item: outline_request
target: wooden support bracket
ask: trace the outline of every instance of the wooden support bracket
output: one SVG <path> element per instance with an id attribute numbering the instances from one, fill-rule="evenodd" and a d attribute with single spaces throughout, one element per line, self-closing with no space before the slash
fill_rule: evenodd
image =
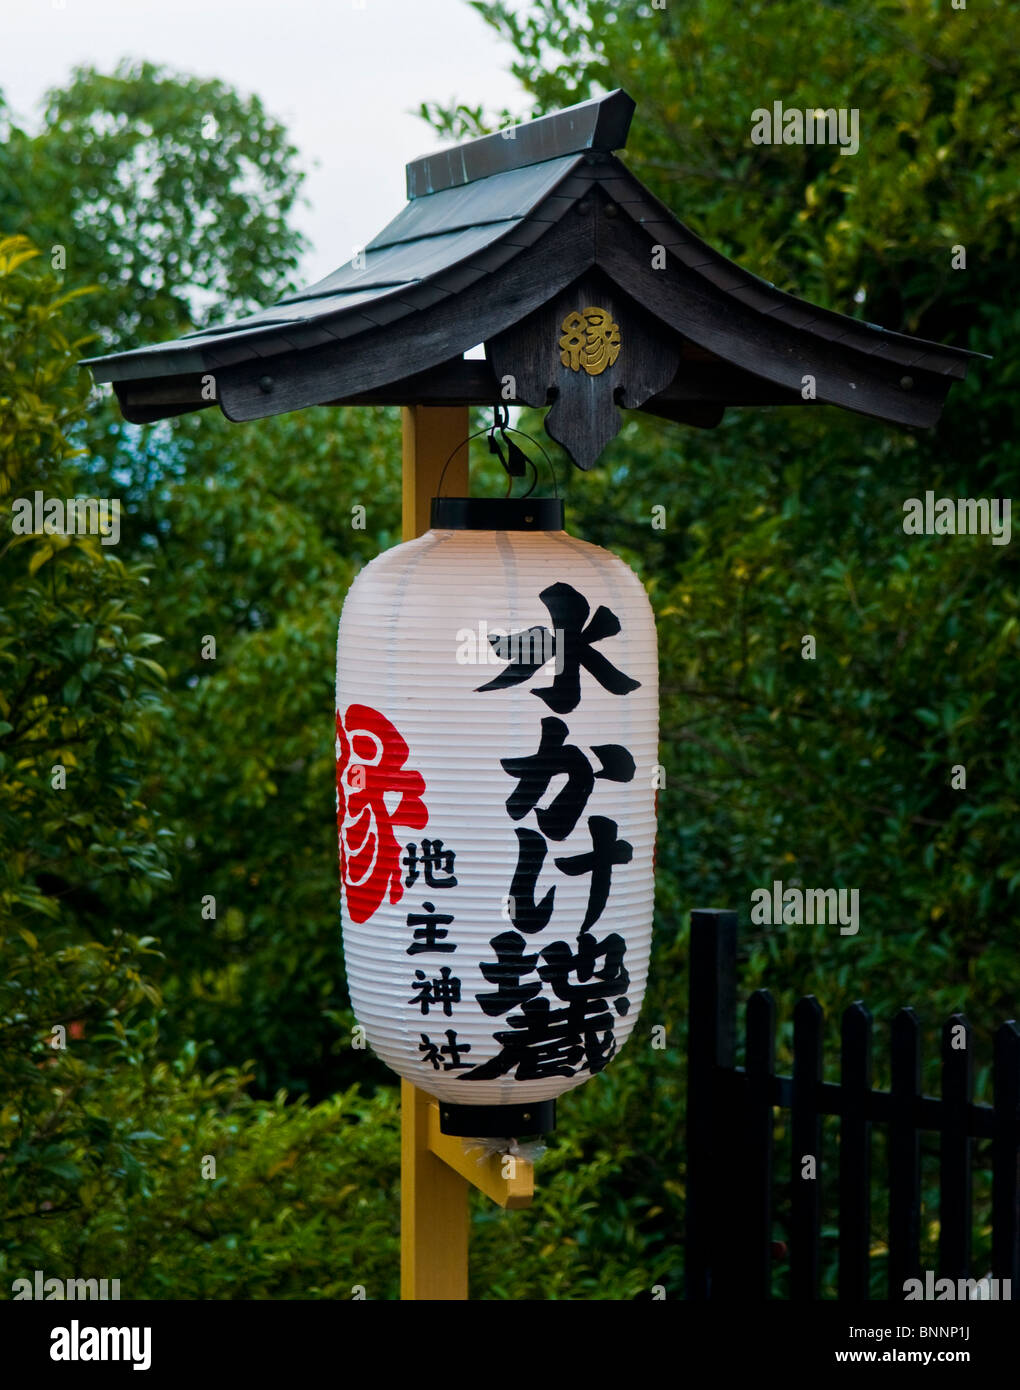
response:
<path id="1" fill-rule="evenodd" d="M 438 1103 L 433 1100 L 428 1108 L 428 1147 L 430 1151 L 489 1198 L 506 1209 L 520 1209 L 531 1205 L 534 1193 L 534 1166 L 531 1161 L 516 1155 L 485 1155 L 481 1149 L 469 1147 L 471 1141 L 441 1133 Z"/>

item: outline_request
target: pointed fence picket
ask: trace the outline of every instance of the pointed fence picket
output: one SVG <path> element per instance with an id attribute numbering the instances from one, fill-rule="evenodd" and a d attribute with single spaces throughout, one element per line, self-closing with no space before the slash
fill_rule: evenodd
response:
<path id="1" fill-rule="evenodd" d="M 745 1007 L 745 1066 L 737 1066 L 737 918 L 734 912 L 707 910 L 692 913 L 688 1055 L 686 1276 L 688 1299 L 771 1297 L 773 1292 L 774 1121 L 776 1108 L 790 1112 L 789 1283 L 791 1299 L 812 1301 L 820 1296 L 824 1189 L 833 1178 L 823 1151 L 823 1116 L 840 1118 L 835 1180 L 838 1197 L 838 1298 L 854 1302 L 869 1298 L 872 1242 L 873 1126 L 883 1126 L 886 1135 L 888 1210 L 888 1298 L 902 1301 L 905 1280 L 921 1277 L 922 1132 L 938 1134 L 939 1234 L 937 1278 L 974 1279 L 990 1272 L 971 1268 L 973 1141 L 991 1140 L 991 1277 L 1011 1281 L 1011 1298 L 1020 1299 L 1020 1033 L 1015 1020 L 1001 1024 L 994 1041 L 992 1105 L 974 1103 L 973 1037 L 965 1016 L 953 1014 L 941 1033 L 941 1098 L 921 1091 L 920 1020 L 911 1007 L 902 1008 L 891 1021 L 890 1090 L 874 1090 L 872 1083 L 873 1019 L 863 1002 L 853 1003 L 841 1017 L 840 1082 L 823 1081 L 823 1010 L 815 997 L 803 997 L 794 1008 L 792 1076 L 776 1074 L 776 1006 L 768 990 L 753 992 Z"/>

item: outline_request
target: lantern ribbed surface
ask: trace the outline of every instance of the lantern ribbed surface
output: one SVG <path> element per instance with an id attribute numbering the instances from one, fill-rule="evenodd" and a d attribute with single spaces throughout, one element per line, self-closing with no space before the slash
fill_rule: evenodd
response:
<path id="1" fill-rule="evenodd" d="M 336 745 L 344 955 L 353 1008 L 372 1048 L 394 1071 L 443 1101 L 464 1105 L 507 1105 L 553 1099 L 602 1069 L 628 1037 L 641 1008 L 651 941 L 658 725 L 657 656 L 653 615 L 641 582 L 620 559 L 563 531 L 434 530 L 382 553 L 358 574 L 344 602 L 338 636 Z"/>

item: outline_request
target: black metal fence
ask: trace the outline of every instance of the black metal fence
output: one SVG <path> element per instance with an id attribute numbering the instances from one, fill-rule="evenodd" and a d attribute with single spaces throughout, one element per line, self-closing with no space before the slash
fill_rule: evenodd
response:
<path id="1" fill-rule="evenodd" d="M 937 1278 L 966 1279 L 987 1275 L 1011 1282 L 1011 1298 L 1020 1298 L 1020 1033 L 1015 1022 L 1004 1022 L 995 1034 L 992 1105 L 973 1103 L 973 1049 L 965 1017 L 954 1014 L 942 1028 L 942 1098 L 920 1092 L 920 1024 L 912 1008 L 901 1009 L 891 1022 L 890 1091 L 872 1089 L 872 1015 L 858 1002 L 843 1014 L 839 1083 L 823 1081 L 822 1010 L 815 997 L 803 997 L 794 1009 L 792 1077 L 775 1074 L 776 1009 L 768 990 L 752 993 L 745 1010 L 745 1066 L 737 1067 L 737 916 L 731 911 L 696 911 L 692 914 L 688 1059 L 686 1276 L 688 1298 L 769 1298 L 773 1293 L 774 1107 L 790 1111 L 790 1169 L 787 1225 L 790 1298 L 811 1300 L 820 1297 L 824 1182 L 832 1182 L 823 1155 L 823 1115 L 840 1117 L 836 1174 L 838 1205 L 838 1298 L 855 1301 L 869 1298 L 872 1235 L 872 1124 L 887 1126 L 888 1298 L 903 1301 L 905 1280 L 926 1277 L 921 1268 L 921 1132 L 934 1130 L 939 1136 L 938 1241 Z M 983 1269 L 971 1270 L 973 1144 L 991 1140 L 991 1252 Z"/>

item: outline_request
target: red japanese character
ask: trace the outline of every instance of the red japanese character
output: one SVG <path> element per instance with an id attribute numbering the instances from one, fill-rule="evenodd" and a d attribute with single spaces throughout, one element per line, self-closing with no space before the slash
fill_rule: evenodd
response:
<path id="1" fill-rule="evenodd" d="M 343 720 L 336 713 L 338 806 L 337 811 L 341 871 L 351 920 L 361 923 L 369 919 L 388 895 L 394 905 L 403 895 L 399 845 L 393 831 L 394 824 L 422 830 L 428 823 L 428 811 L 421 797 L 426 787 L 422 775 L 403 766 L 410 749 L 392 723 L 379 712 L 365 705 L 351 704 Z M 399 800 L 392 810 L 386 805 L 386 796 L 399 793 Z"/>

